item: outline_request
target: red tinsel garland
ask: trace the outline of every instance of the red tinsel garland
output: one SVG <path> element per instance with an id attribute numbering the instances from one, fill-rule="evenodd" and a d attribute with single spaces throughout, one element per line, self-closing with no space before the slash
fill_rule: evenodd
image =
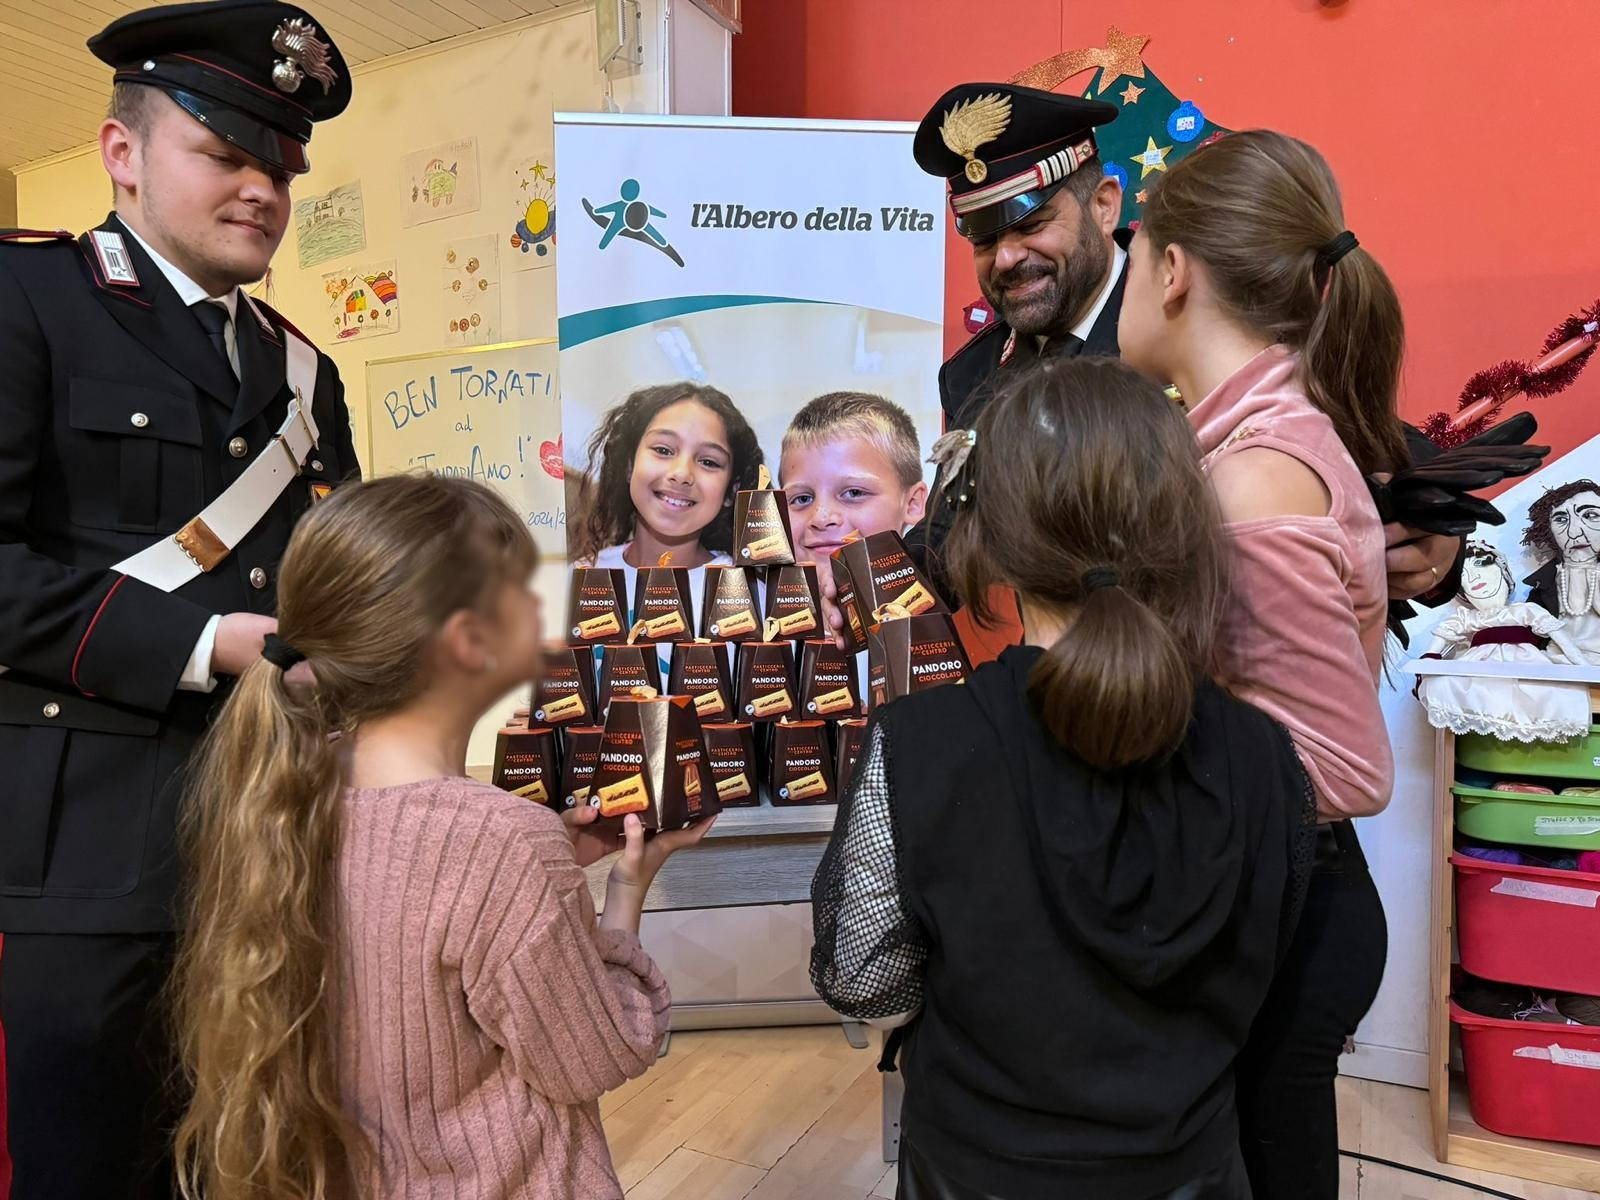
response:
<path id="1" fill-rule="evenodd" d="M 1473 438 L 1486 429 L 1506 403 L 1520 394 L 1536 399 L 1555 395 L 1573 384 L 1600 345 L 1600 300 L 1592 306 L 1566 319 L 1546 337 L 1539 361 L 1532 364 L 1508 360 L 1473 375 L 1464 387 L 1455 417 L 1440 411 L 1430 415 L 1421 426 L 1423 434 L 1445 450 Z M 1467 409 L 1474 410 L 1468 419 L 1462 420 Z"/>

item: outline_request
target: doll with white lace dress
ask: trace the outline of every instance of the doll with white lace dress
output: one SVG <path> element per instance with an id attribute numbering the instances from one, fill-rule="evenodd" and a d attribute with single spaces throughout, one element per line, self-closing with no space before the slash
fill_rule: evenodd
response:
<path id="1" fill-rule="evenodd" d="M 1468 542 L 1457 599 L 1458 611 L 1437 624 L 1427 656 L 1462 661 L 1547 665 L 1554 661 L 1540 643 L 1545 639 L 1570 662 L 1584 662 L 1584 657 L 1567 633 L 1564 621 L 1533 602 L 1511 602 L 1512 575 L 1506 558 L 1489 543 L 1476 540 Z M 1589 731 L 1591 706 L 1587 684 L 1493 676 L 1437 675 L 1423 677 L 1416 691 L 1433 726 L 1459 733 L 1481 733 L 1511 742 L 1564 741 Z"/>

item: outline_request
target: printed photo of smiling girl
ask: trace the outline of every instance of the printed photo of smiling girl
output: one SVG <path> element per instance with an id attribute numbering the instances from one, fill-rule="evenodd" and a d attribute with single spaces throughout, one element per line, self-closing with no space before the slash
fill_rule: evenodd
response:
<path id="1" fill-rule="evenodd" d="M 690 569 L 690 594 L 699 605 L 707 565 L 731 565 L 733 501 L 736 491 L 754 489 L 764 458 L 756 433 L 728 395 L 707 385 L 681 381 L 638 389 L 606 414 L 588 445 L 589 481 L 581 490 L 582 503 L 569 527 L 573 565 L 626 570 L 629 597 L 634 594 L 637 569 L 662 564 Z"/>

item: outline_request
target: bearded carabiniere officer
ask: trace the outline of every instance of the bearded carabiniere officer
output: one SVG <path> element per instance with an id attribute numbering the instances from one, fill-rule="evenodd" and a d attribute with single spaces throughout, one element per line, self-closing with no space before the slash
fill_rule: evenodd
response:
<path id="1" fill-rule="evenodd" d="M 274 623 L 274 573 L 296 519 L 333 484 L 358 473 L 336 368 L 276 313 L 239 290 L 264 275 L 290 218 L 290 179 L 306 171 L 312 123 L 337 115 L 350 101 L 350 75 L 337 49 L 308 13 L 268 0 L 217 0 L 132 12 L 89 41 L 92 52 L 115 69 L 111 114 L 98 133 L 102 160 L 114 186 L 115 213 L 89 234 L 8 232 L 0 241 L 0 665 L 0 1022 L 4 1030 L 6 1139 L 15 1172 L 10 1200 L 97 1200 L 169 1194 L 170 1066 L 157 998 L 171 961 L 178 875 L 174 844 L 183 765 L 232 676 L 260 654 Z"/>
<path id="2" fill-rule="evenodd" d="M 948 428 L 971 428 L 1000 371 L 1042 356 L 1119 355 L 1117 336 L 1131 230 L 1116 227 L 1124 193 L 1100 163 L 1094 130 L 1116 118 L 1120 109 L 1108 103 L 1001 83 L 965 83 L 948 90 L 924 116 L 914 137 L 913 154 L 923 171 L 946 178 L 956 231 L 971 243 L 977 281 L 996 318 L 944 364 L 938 379 Z M 1388 526 L 1391 615 L 1397 620 L 1411 613 L 1404 601 L 1415 597 L 1437 605 L 1453 595 L 1461 541 L 1396 524 Z M 932 573 L 940 577 L 938 550 L 949 530 L 953 510 L 937 482 L 928 503 L 928 517 L 907 539 Z M 1437 451 L 1419 432 L 1408 428 L 1408 441 L 1417 460 L 1431 458 Z"/>

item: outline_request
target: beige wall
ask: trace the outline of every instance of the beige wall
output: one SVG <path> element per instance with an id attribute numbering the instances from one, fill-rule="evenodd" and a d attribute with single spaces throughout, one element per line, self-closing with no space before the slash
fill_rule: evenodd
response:
<path id="1" fill-rule="evenodd" d="M 10 170 L 0 169 L 0 227 L 14 227 L 19 225 L 17 207 L 17 191 L 15 177 Z"/>
<path id="2" fill-rule="evenodd" d="M 357 70 L 352 104 L 345 114 L 317 129 L 309 150 L 314 170 L 294 183 L 295 196 L 310 196 L 359 179 L 368 236 L 365 250 L 302 270 L 297 265 L 295 234 L 291 228 L 274 262 L 267 298 L 334 357 L 343 378 L 360 450 L 366 447 L 365 361 L 441 350 L 443 301 L 438 263 L 444 242 L 493 232 L 501 239 L 503 339 L 555 337 L 555 270 L 510 271 L 508 182 L 512 164 L 527 156 L 550 152 L 554 110 L 596 111 L 602 105 L 605 83 L 596 66 L 592 10 L 579 8 L 538 23 L 521 22 L 484 35 L 471 35 Z M 481 205 L 477 212 L 401 228 L 400 162 L 411 152 L 471 134 L 479 140 Z M 110 187 L 93 147 L 18 172 L 18 205 L 21 224 L 80 230 L 99 224 L 110 207 Z M 318 336 L 328 311 L 321 276 L 341 267 L 390 258 L 397 260 L 402 312 L 398 333 L 335 345 Z"/>

